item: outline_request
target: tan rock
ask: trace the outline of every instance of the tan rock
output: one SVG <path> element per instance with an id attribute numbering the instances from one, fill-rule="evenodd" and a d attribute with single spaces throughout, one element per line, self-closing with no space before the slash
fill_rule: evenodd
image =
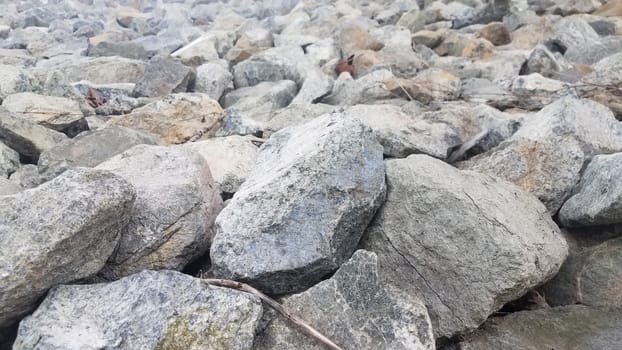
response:
<path id="1" fill-rule="evenodd" d="M 83 118 L 83 114 L 80 109 L 78 102 L 67 98 L 41 95 L 27 92 L 9 95 L 5 98 L 2 104 L 4 108 L 20 117 L 55 130 L 59 131 L 63 130 L 72 124 Z"/>
<path id="2" fill-rule="evenodd" d="M 494 55 L 494 48 L 493 44 L 486 40 L 482 39 L 475 39 L 468 42 L 462 52 L 462 56 L 468 58 L 484 60 L 492 58 Z"/>
<path id="3" fill-rule="evenodd" d="M 487 25 L 478 32 L 477 36 L 483 38 L 487 40 L 496 46 L 509 44 L 511 41 L 511 37 L 509 32 L 503 24 L 498 22 L 494 22 Z"/>
<path id="4" fill-rule="evenodd" d="M 594 12 L 593 14 L 599 16 L 607 17 L 611 17 L 622 16 L 622 0 L 609 0 L 606 4 Z"/>
<path id="5" fill-rule="evenodd" d="M 444 37 L 443 33 L 439 31 L 421 30 L 412 35 L 412 43 L 413 47 L 416 45 L 423 45 L 433 49 L 439 45 L 443 41 Z"/>

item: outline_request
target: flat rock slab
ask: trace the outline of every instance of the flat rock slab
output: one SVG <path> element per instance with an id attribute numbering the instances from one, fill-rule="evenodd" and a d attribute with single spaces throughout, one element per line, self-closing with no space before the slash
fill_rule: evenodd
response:
<path id="1" fill-rule="evenodd" d="M 17 152 L 6 145 L 0 140 L 0 178 L 7 178 L 19 168 L 20 163 L 19 159 L 19 155 Z"/>
<path id="2" fill-rule="evenodd" d="M 122 231 L 129 221 L 131 207 L 134 201 L 135 193 L 131 185 L 119 177 L 106 171 L 79 168 L 67 172 L 53 180 L 33 189 L 9 196 L 0 196 L 0 327 L 8 326 L 32 310 L 50 287 L 94 275 L 102 268 L 117 245 Z"/>
<path id="3" fill-rule="evenodd" d="M 137 195 L 129 223 L 123 232 L 119 245 L 101 275 L 108 279 L 114 279 L 146 269 L 170 269 L 181 270 L 191 261 L 204 254 L 208 249 L 213 236 L 213 223 L 222 207 L 222 199 L 213 181 L 207 162 L 198 154 L 179 146 L 160 146 L 138 145 L 100 164 L 96 168 L 110 171 L 125 179 L 135 187 Z"/>
<path id="4" fill-rule="evenodd" d="M 504 304 L 521 296 L 527 291 L 553 277 L 567 256 L 567 246 L 557 227 L 539 201 L 530 194 L 511 184 L 489 176 L 467 171 L 460 171 L 441 161 L 424 155 L 411 155 L 407 159 L 386 160 L 388 196 L 362 241 L 362 247 L 378 254 L 381 278 L 402 291 L 425 300 L 431 317 L 436 338 L 450 338 L 457 334 L 475 329 Z"/>
<path id="5" fill-rule="evenodd" d="M 436 349 L 429 317 L 423 303 L 410 303 L 388 290 L 382 285 L 378 272 L 377 258 L 375 254 L 364 250 L 359 250 L 328 280 L 322 282 L 302 293 L 284 298 L 281 303 L 289 310 L 303 316 L 305 320 L 344 349 L 429 350 Z M 270 323 L 267 329 L 258 335 L 254 345 L 254 350 L 301 349 L 324 349 L 319 345 L 299 332 L 281 317 L 277 316 Z"/>
<path id="6" fill-rule="evenodd" d="M 173 271 L 145 271 L 114 282 L 88 285 L 62 285 L 54 288 L 35 312 L 21 322 L 14 348 L 19 349 L 83 349 L 90 348 L 141 349 L 177 349 L 200 350 L 234 349 L 238 350 L 251 349 L 256 328 L 262 313 L 262 307 L 259 301 L 248 294 L 229 289 L 214 287 L 199 279 Z"/>
<path id="7" fill-rule="evenodd" d="M 590 350 L 617 349 L 622 347 L 622 315 L 619 310 L 610 310 L 594 308 L 580 305 L 569 306 L 514 313 L 505 317 L 492 319 L 483 330 L 477 332 L 458 345 L 460 350 L 496 350 L 553 349 L 576 350 Z"/>
<path id="8" fill-rule="evenodd" d="M 338 113 L 318 118 L 304 125 L 284 129 L 274 134 L 260 150 L 255 169 L 216 220 L 216 235 L 211 250 L 213 273 L 220 277 L 247 281 L 266 292 L 276 294 L 299 291 L 316 283 L 324 276 L 336 270 L 352 254 L 365 228 L 384 199 L 385 189 L 382 150 L 371 130 L 358 120 L 342 118 Z"/>
<path id="9" fill-rule="evenodd" d="M 67 98 L 52 96 L 47 96 L 26 92 L 7 96 L 3 101 L 2 106 L 15 115 L 52 129 L 61 132 L 77 124 L 84 116 L 80 109 L 78 102 Z"/>
<path id="10" fill-rule="evenodd" d="M 167 95 L 173 93 L 179 93 L 188 91 L 188 88 L 195 78 L 196 74 L 192 68 L 186 66 L 181 63 L 174 60 L 164 58 L 160 56 L 155 56 L 146 64 L 143 76 L 137 82 L 133 94 L 136 97 L 158 97 Z"/>

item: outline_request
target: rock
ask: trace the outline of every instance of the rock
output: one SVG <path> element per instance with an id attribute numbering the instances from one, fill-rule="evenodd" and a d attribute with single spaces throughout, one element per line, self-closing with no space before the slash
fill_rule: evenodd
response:
<path id="1" fill-rule="evenodd" d="M 458 345 L 462 350 L 488 350 L 503 349 L 511 350 L 536 349 L 597 350 L 622 346 L 620 330 L 622 326 L 622 318 L 618 310 L 606 310 L 579 305 L 544 309 L 533 311 L 526 311 L 514 313 L 505 317 L 492 319 L 487 325 L 485 329 L 469 337 Z"/>
<path id="2" fill-rule="evenodd" d="M 589 98 L 597 102 L 604 104 L 610 108 L 618 118 L 622 118 L 622 98 L 615 87 L 619 85 L 622 81 L 622 76 L 621 72 L 622 66 L 621 62 L 622 56 L 622 52 L 610 56 L 601 60 L 592 66 L 593 71 L 582 78 L 582 83 L 587 85 L 583 91 L 582 96 Z"/>
<path id="3" fill-rule="evenodd" d="M 553 53 L 546 45 L 537 45 L 530 54 L 523 68 L 522 74 L 531 74 L 538 73 L 545 77 L 552 78 L 560 78 L 560 73 L 572 67 L 571 63 L 566 60 L 561 54 Z"/>
<path id="4" fill-rule="evenodd" d="M 388 198 L 363 238 L 362 247 L 378 254 L 380 275 L 384 282 L 412 296 L 424 299 L 432 320 L 435 337 L 445 339 L 475 329 L 504 304 L 522 295 L 527 291 L 553 277 L 567 256 L 567 246 L 557 227 L 541 204 L 531 195 L 510 184 L 493 177 L 456 169 L 440 161 L 424 155 L 412 155 L 405 159 L 386 161 Z"/>
<path id="5" fill-rule="evenodd" d="M 323 334 L 345 349 L 388 349 L 431 350 L 436 349 L 429 317 L 424 305 L 420 302 L 408 302 L 385 287 L 381 282 L 376 254 L 359 249 L 331 278 L 316 285 L 305 292 L 284 298 L 282 302 L 285 307 L 301 315 Z M 322 349 L 319 345 L 293 328 L 278 316 L 269 325 L 255 340 L 254 349 Z M 332 314 L 330 318 L 326 318 L 326 314 Z M 339 309 L 338 314 L 332 311 Z"/>
<path id="6" fill-rule="evenodd" d="M 18 168 L 15 172 L 10 175 L 10 181 L 22 188 L 32 188 L 36 187 L 47 180 L 42 177 L 39 173 L 37 166 L 32 164 L 24 164 Z"/>
<path id="7" fill-rule="evenodd" d="M 601 7 L 593 13 L 593 14 L 597 16 L 608 17 L 622 16 L 622 1 L 620 0 L 609 0 Z"/>
<path id="8" fill-rule="evenodd" d="M 272 112 L 280 108 L 286 107 L 294 98 L 297 92 L 297 87 L 295 82 L 287 80 L 272 82 L 261 82 L 254 86 L 239 88 L 227 94 L 223 99 L 223 108 L 234 107 L 239 111 L 244 112 L 248 112 L 252 114 L 263 114 Z"/>
<path id="9" fill-rule="evenodd" d="M 18 153 L 27 160 L 36 163 L 39 157 L 40 153 L 53 147 L 58 143 L 68 138 L 65 135 L 59 132 L 44 127 L 24 119 L 15 116 L 9 113 L 6 109 L 0 108 L 0 140 Z"/>
<path id="10" fill-rule="evenodd" d="M 572 16 L 570 17 L 565 17 L 556 22 L 553 27 L 554 33 L 551 39 L 565 51 L 566 50 L 572 47 L 579 48 L 584 47 L 595 42 L 599 41 L 600 37 L 598 35 L 587 22 L 578 17 Z"/>
<path id="11" fill-rule="evenodd" d="M 263 311 L 260 302 L 249 294 L 229 289 L 209 286 L 205 281 L 173 271 L 145 271 L 111 283 L 86 285 L 62 285 L 54 288 L 36 311 L 21 322 L 15 344 L 16 348 L 31 348 L 52 349 L 61 346 L 67 349 L 77 349 L 96 346 L 106 348 L 131 349 L 219 349 L 251 349 L 255 330 Z M 81 337 L 74 337 L 77 332 Z"/>
<path id="12" fill-rule="evenodd" d="M 461 80 L 457 77 L 446 71 L 436 68 L 431 68 L 421 72 L 415 77 L 411 79 L 392 79 L 387 82 L 386 87 L 395 94 L 401 95 L 425 103 L 429 103 L 436 100 L 453 100 L 459 97 L 461 90 Z"/>
<path id="13" fill-rule="evenodd" d="M 384 147 L 384 156 L 402 158 L 414 153 L 423 153 L 441 159 L 446 159 L 451 148 L 460 143 L 458 136 L 446 123 L 430 123 L 420 118 L 402 113 L 399 107 L 387 105 L 356 105 L 345 110 L 344 116 L 359 119 L 368 127 L 373 130 L 379 143 Z"/>
<path id="14" fill-rule="evenodd" d="M 16 171 L 20 164 L 19 155 L 18 153 L 6 145 L 0 140 L 0 178 L 7 178 Z"/>
<path id="15" fill-rule="evenodd" d="M 86 130 L 87 126 L 83 118 L 83 114 L 80 109 L 78 102 L 70 99 L 59 97 L 41 95 L 27 92 L 9 95 L 5 98 L 2 105 L 8 111 L 20 117 L 57 131 L 63 132 L 67 132 L 73 136 L 81 131 Z"/>
<path id="16" fill-rule="evenodd" d="M 413 34 L 412 39 L 412 43 L 413 47 L 416 45 L 423 45 L 430 48 L 434 49 L 442 42 L 444 38 L 442 33 L 438 31 L 420 30 Z"/>
<path id="17" fill-rule="evenodd" d="M 404 13 L 400 18 L 397 23 L 398 26 L 404 27 L 408 29 L 413 33 L 421 31 L 424 27 L 426 23 L 426 18 L 419 9 L 412 9 Z"/>
<path id="18" fill-rule="evenodd" d="M 0 79 L 0 102 L 7 96 L 11 94 L 22 92 L 32 91 L 31 79 L 26 71 L 12 66 L 6 65 L 0 65 L 0 76 L 2 76 L 2 79 Z"/>
<path id="19" fill-rule="evenodd" d="M 2 196 L 14 194 L 22 191 L 23 189 L 19 186 L 13 182 L 9 180 L 2 177 L 0 177 L 0 196 Z"/>
<path id="20" fill-rule="evenodd" d="M 65 78 L 68 82 L 75 82 L 85 80 L 95 84 L 126 83 L 136 83 L 143 76 L 145 68 L 145 62 L 119 57 L 99 57 L 97 58 L 86 58 L 73 60 L 69 60 L 65 58 L 56 60 L 48 60 L 45 64 L 41 64 L 32 72 L 40 81 L 45 82 L 47 78 L 55 74 L 59 74 Z"/>
<path id="21" fill-rule="evenodd" d="M 553 305 L 566 305 L 581 304 L 589 306 L 609 308 L 617 308 L 622 307 L 622 301 L 617 287 L 622 281 L 622 275 L 617 267 L 622 259 L 622 239 L 616 238 L 571 254 L 555 277 L 541 288 L 546 297 L 547 301 Z"/>
<path id="22" fill-rule="evenodd" d="M 586 226 L 592 226 L 614 224 L 622 222 L 622 208 L 619 203 L 622 196 L 622 189 L 619 190 L 616 186 L 612 186 L 612 179 L 616 178 L 616 175 L 622 173 L 622 153 L 607 155 L 597 155 L 593 158 L 584 171 L 580 182 L 575 190 L 573 195 L 565 202 L 560 211 L 559 216 L 560 221 L 567 227 Z"/>
<path id="23" fill-rule="evenodd" d="M 622 38 L 617 36 L 608 37 L 602 38 L 598 41 L 580 47 L 576 46 L 570 47 L 565 53 L 564 57 L 570 61 L 575 63 L 592 65 L 605 58 L 618 53 L 622 52 Z"/>
<path id="24" fill-rule="evenodd" d="M 342 73 L 335 81 L 331 94 L 321 99 L 322 103 L 334 105 L 344 105 L 348 106 L 365 103 L 372 103 L 376 100 L 380 100 L 395 97 L 385 84 L 395 79 L 394 75 L 388 69 L 382 69 L 371 72 L 358 79 L 353 79 L 349 73 Z"/>
<path id="25" fill-rule="evenodd" d="M 222 208 L 222 201 L 215 186 L 207 163 L 199 154 L 178 146 L 164 146 L 138 145 L 98 165 L 96 169 L 107 170 L 125 179 L 133 185 L 137 194 L 129 223 L 123 232 L 117 248 L 100 275 L 107 279 L 114 279 L 146 269 L 172 269 L 181 270 L 191 261 L 203 255 L 208 249 L 213 236 L 213 222 Z"/>
<path id="26" fill-rule="evenodd" d="M 503 23 L 495 22 L 496 23 L 491 23 L 482 28 L 478 33 L 478 36 L 485 39 L 489 41 L 496 46 L 505 45 L 511 43 L 511 36 L 509 32 L 506 28 Z"/>
<path id="27" fill-rule="evenodd" d="M 94 45 L 89 45 L 86 55 L 92 57 L 118 56 L 133 59 L 142 60 L 151 58 L 156 53 L 152 52 L 149 52 L 141 45 L 135 42 L 118 42 L 102 41 Z"/>
<path id="28" fill-rule="evenodd" d="M 463 80 L 462 81 L 462 88 L 461 97 L 465 100 L 469 102 L 486 104 L 493 107 L 503 110 L 516 106 L 519 104 L 518 98 L 500 84 L 491 81 L 487 79 L 475 78 L 468 78 Z"/>
<path id="29" fill-rule="evenodd" d="M 174 93 L 182 93 L 188 91 L 195 78 L 195 72 L 190 68 L 185 66 L 178 62 L 173 61 L 160 56 L 156 56 L 149 60 L 145 68 L 144 74 L 137 82 L 133 94 L 136 97 L 146 96 L 147 97 L 159 97 Z"/>
<path id="30" fill-rule="evenodd" d="M 217 101 L 221 98 L 226 90 L 232 88 L 232 84 L 233 76 L 229 71 L 218 64 L 212 63 L 207 63 L 197 67 L 195 91 L 206 94 L 213 99 Z"/>
<path id="31" fill-rule="evenodd" d="M 257 156 L 258 149 L 249 139 L 235 135 L 233 136 L 215 138 L 186 144 L 186 147 L 198 153 L 207 161 L 215 183 L 221 192 L 231 194 L 237 192 L 238 188 L 242 185 L 251 172 L 254 167 Z"/>
<path id="32" fill-rule="evenodd" d="M 304 79 L 297 66 L 297 62 L 304 61 L 304 53 L 300 47 L 280 47 L 267 50 L 254 55 L 250 58 L 239 63 L 233 67 L 234 84 L 236 88 L 251 86 L 255 85 L 261 82 L 270 81 L 291 80 L 301 85 Z"/>
<path id="33" fill-rule="evenodd" d="M 116 155 L 121 153 L 131 148 L 136 145 L 143 144 L 154 145 L 158 143 L 159 138 L 153 135 L 145 134 L 135 130 L 118 126 L 112 126 L 102 129 L 82 133 L 74 138 L 63 141 L 50 149 L 45 151 L 40 155 L 38 163 L 39 171 L 44 178 L 50 179 L 65 171 L 66 169 L 77 166 L 82 167 L 94 167 Z"/>
<path id="34" fill-rule="evenodd" d="M 181 93 L 169 95 L 134 110 L 129 114 L 113 117 L 109 124 L 124 126 L 159 135 L 163 144 L 176 144 L 198 139 L 204 134 L 211 130 L 223 116 L 223 111 L 218 103 L 205 94 L 195 93 Z"/>
<path id="35" fill-rule="evenodd" d="M 270 119 L 266 121 L 262 133 L 262 137 L 268 137 L 277 131 L 286 127 L 303 124 L 310 121 L 315 118 L 327 113 L 335 111 L 336 107 L 325 104 L 319 103 L 304 105 L 292 103 L 287 107 L 281 109 L 271 114 Z"/>
<path id="36" fill-rule="evenodd" d="M 556 2 L 554 7 L 552 8 L 552 12 L 558 14 L 565 16 L 581 13 L 590 13 L 601 7 L 601 2 L 597 0 L 563 0 Z"/>
<path id="37" fill-rule="evenodd" d="M 564 96 L 572 95 L 574 92 L 570 85 L 557 80 L 546 78 L 538 73 L 534 73 L 529 75 L 519 76 L 513 80 L 511 87 L 511 92 L 518 97 L 518 105 L 528 110 L 538 110 Z"/>
<path id="38" fill-rule="evenodd" d="M 462 168 L 479 171 L 505 179 L 536 195 L 547 207 L 552 215 L 557 212 L 579 180 L 584 161 L 597 154 L 619 152 L 622 148 L 622 127 L 607 108 L 590 100 L 565 97 L 547 106 L 537 113 L 526 118 L 522 126 L 515 134 L 487 153 L 477 156 L 459 166 Z"/>
<path id="39" fill-rule="evenodd" d="M 322 277 L 336 270 L 354 251 L 363 231 L 382 202 L 385 192 L 382 148 L 375 139 L 371 130 L 355 119 L 344 119 L 337 115 L 327 115 L 300 126 L 287 128 L 276 133 L 262 146 L 255 168 L 216 220 L 216 236 L 210 250 L 213 273 L 217 276 L 248 281 L 258 288 L 272 294 L 300 291 L 320 281 Z"/>
<path id="40" fill-rule="evenodd" d="M 593 21 L 589 22 L 590 26 L 601 36 L 605 36 L 615 35 L 616 30 L 616 26 L 615 23 L 605 20 L 595 20 L 597 21 Z"/>
<path id="41" fill-rule="evenodd" d="M 27 190 L 15 195 L 0 197 L 0 242 L 4 252 L 0 256 L 0 327 L 8 326 L 19 320 L 35 308 L 39 299 L 53 286 L 91 276 L 101 269 L 117 245 L 122 230 L 128 222 L 130 209 L 135 195 L 131 185 L 114 175 L 107 172 L 87 169 L 75 169 L 33 190 Z"/>

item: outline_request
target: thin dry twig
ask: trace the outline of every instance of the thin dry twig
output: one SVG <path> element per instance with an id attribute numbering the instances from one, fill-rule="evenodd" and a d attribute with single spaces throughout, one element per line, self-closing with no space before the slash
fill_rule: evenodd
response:
<path id="1" fill-rule="evenodd" d="M 324 345 L 327 349 L 334 350 L 344 350 L 311 326 L 304 320 L 294 315 L 273 299 L 247 284 L 235 281 L 222 279 L 213 279 L 209 278 L 204 280 L 211 285 L 235 289 L 252 294 L 264 302 L 269 306 L 278 312 L 298 327 L 307 335 Z"/>

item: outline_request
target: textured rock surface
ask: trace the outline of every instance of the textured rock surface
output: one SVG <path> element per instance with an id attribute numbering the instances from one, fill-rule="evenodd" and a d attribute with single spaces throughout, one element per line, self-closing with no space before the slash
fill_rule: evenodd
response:
<path id="1" fill-rule="evenodd" d="M 423 299 L 428 308 L 436 337 L 450 337 L 459 333 L 476 329 L 492 313 L 509 301 L 521 296 L 528 290 L 553 277 L 567 256 L 567 246 L 557 227 L 547 214 L 545 208 L 531 195 L 510 184 L 485 175 L 457 170 L 440 161 L 424 155 L 413 155 L 403 160 L 387 160 L 387 200 L 364 236 L 363 247 L 378 254 L 381 279 L 405 292 Z"/>
<path id="2" fill-rule="evenodd" d="M 19 166 L 19 154 L 15 151 L 6 145 L 0 140 L 0 178 L 8 178 L 11 174 L 15 172 Z"/>
<path id="3" fill-rule="evenodd" d="M 146 269 L 182 269 L 189 262 L 206 252 L 213 237 L 213 223 L 222 207 L 222 201 L 215 186 L 207 163 L 200 155 L 178 146 L 160 146 L 138 145 L 100 164 L 95 168 L 109 171 L 127 180 L 136 190 L 136 201 L 131 211 L 131 218 L 123 233 L 118 246 L 103 272 L 103 276 L 110 279 L 128 275 Z"/>
<path id="4" fill-rule="evenodd" d="M 378 273 L 377 258 L 374 253 L 359 250 L 328 280 L 322 282 L 302 293 L 284 298 L 283 305 L 296 313 L 305 315 L 306 320 L 344 349 L 432 350 L 436 349 L 429 317 L 425 306 L 420 302 L 409 303 L 397 294 L 392 292 L 383 286 Z M 271 321 L 267 329 L 263 330 L 255 341 L 254 350 L 296 349 L 323 349 L 319 345 L 290 326 L 281 318 L 277 317 Z M 337 316 L 333 310 L 341 310 Z M 326 314 L 335 315 L 327 319 Z"/>
<path id="5" fill-rule="evenodd" d="M 365 228 L 384 199 L 385 189 L 381 147 L 375 139 L 371 130 L 354 119 L 342 120 L 339 115 L 329 115 L 300 126 L 283 129 L 272 136 L 259 153 L 256 168 L 216 220 L 216 235 L 210 251 L 214 273 L 218 276 L 249 281 L 271 293 L 281 293 L 297 291 L 310 286 L 340 266 L 354 250 Z"/>
<path id="6" fill-rule="evenodd" d="M 20 324 L 17 338 L 14 347 L 21 349 L 57 349 L 59 345 L 64 349 L 105 348 L 130 349 L 251 349 L 254 333 L 262 313 L 262 307 L 258 300 L 248 294 L 228 289 L 210 286 L 202 280 L 173 271 L 145 271 L 111 283 L 87 285 L 62 285 L 54 288 L 35 312 Z"/>
<path id="7" fill-rule="evenodd" d="M 188 91 L 188 86 L 192 83 L 195 78 L 196 73 L 191 69 L 178 62 L 172 61 L 159 56 L 156 56 L 149 61 L 145 67 L 144 74 L 137 82 L 133 94 L 138 97 L 139 96 L 153 97 L 164 96 L 173 93 L 179 93 Z"/>
<path id="8" fill-rule="evenodd" d="M 21 118 L 26 119 L 57 131 L 64 131 L 72 127 L 80 129 L 76 124 L 83 118 L 78 102 L 65 98 L 40 95 L 32 93 L 18 93 L 6 97 L 1 105 L 10 112 Z"/>
<path id="9" fill-rule="evenodd" d="M 9 196 L 0 196 L 0 245 L 2 249 L 0 256 L 0 327 L 10 325 L 31 311 L 50 287 L 94 275 L 101 269 L 117 245 L 122 231 L 128 222 L 135 194 L 132 186 L 119 177 L 107 172 L 82 168 L 66 172 L 61 176 L 37 188 Z"/>

